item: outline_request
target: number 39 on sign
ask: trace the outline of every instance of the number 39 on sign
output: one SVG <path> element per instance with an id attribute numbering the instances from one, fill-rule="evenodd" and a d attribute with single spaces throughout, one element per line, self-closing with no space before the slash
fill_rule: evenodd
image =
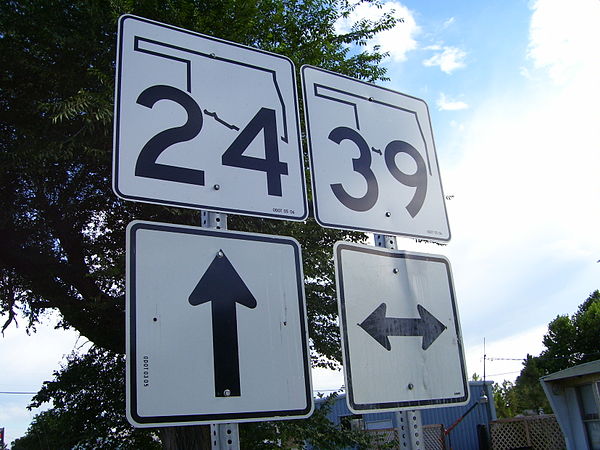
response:
<path id="1" fill-rule="evenodd" d="M 427 105 L 421 100 L 387 89 L 310 66 L 303 66 L 302 71 L 306 120 L 307 124 L 316 219 L 322 226 L 367 231 L 385 234 L 402 235 L 446 241 L 451 238 Z"/>
<path id="2" fill-rule="evenodd" d="M 305 220 L 307 213 L 302 152 L 300 142 L 298 111 L 294 66 L 288 58 L 126 14 L 119 21 L 115 114 L 114 190 L 120 197 L 130 200 L 294 220 Z"/>

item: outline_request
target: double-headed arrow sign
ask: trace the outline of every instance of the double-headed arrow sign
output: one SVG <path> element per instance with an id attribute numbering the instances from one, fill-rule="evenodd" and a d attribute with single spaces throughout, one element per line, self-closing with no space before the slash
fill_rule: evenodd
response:
<path id="1" fill-rule="evenodd" d="M 461 336 L 449 261 L 444 256 L 394 250 L 346 242 L 337 242 L 334 250 L 340 324 L 348 408 L 356 414 L 403 409 L 423 408 L 462 403 L 468 400 L 468 388 Z"/>
<path id="2" fill-rule="evenodd" d="M 257 301 L 222 250 L 220 250 L 192 292 L 189 297 L 189 303 L 194 306 L 211 302 L 212 316 L 214 367 L 215 395 L 218 397 L 241 396 L 240 379 L 236 302 L 251 309 L 256 307 Z"/>
<path id="3" fill-rule="evenodd" d="M 421 305 L 417 303 L 417 308 L 421 318 L 396 318 L 386 317 L 386 303 L 381 303 L 363 322 L 357 325 L 362 328 L 380 344 L 389 351 L 391 350 L 391 344 L 389 340 L 389 336 L 422 336 L 422 349 L 427 350 L 430 346 L 447 327 L 437 319 Z"/>

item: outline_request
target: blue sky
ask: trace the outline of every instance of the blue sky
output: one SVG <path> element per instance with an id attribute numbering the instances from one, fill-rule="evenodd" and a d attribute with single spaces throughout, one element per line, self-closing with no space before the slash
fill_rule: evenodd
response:
<path id="1" fill-rule="evenodd" d="M 469 373 L 483 373 L 483 342 L 485 337 L 488 358 L 525 358 L 527 354 L 539 354 L 547 324 L 559 314 L 571 314 L 600 284 L 600 246 L 593 229 L 599 218 L 600 118 L 600 62 L 598 58 L 600 3 L 596 0 L 578 0 L 567 4 L 555 0 L 513 1 L 421 1 L 387 2 L 383 8 L 393 9 L 402 21 L 396 29 L 379 37 L 377 44 L 389 52 L 387 86 L 425 100 L 429 107 L 445 193 L 454 196 L 447 204 L 452 236 L 449 246 L 441 248 L 400 239 L 399 248 L 447 255 L 453 266 Z M 492 360 L 487 362 L 486 373 L 496 380 L 515 379 L 521 367 L 521 361 Z M 363 6 L 357 9 L 356 16 L 377 14 L 377 10 Z M 337 375 L 327 379 L 330 389 L 344 381 Z"/>
<path id="2" fill-rule="evenodd" d="M 493 358 L 525 358 L 527 353 L 538 354 L 542 349 L 541 341 L 548 323 L 559 314 L 572 314 L 591 292 L 600 287 L 600 240 L 596 235 L 600 214 L 600 59 L 597 54 L 600 43 L 600 0 L 574 0 L 567 3 L 556 0 L 426 1 L 387 2 L 384 8 L 393 8 L 402 21 L 393 32 L 380 36 L 378 43 L 391 54 L 385 62 L 390 79 L 386 86 L 425 100 L 429 106 L 445 193 L 454 196 L 447 204 L 453 240 L 445 247 L 417 243 L 408 239 L 399 239 L 399 248 L 446 255 L 452 263 L 469 373 L 483 373 L 483 339 L 487 342 L 487 356 Z M 44 326 L 32 337 L 13 327 L 7 331 L 0 347 L 0 360 L 4 362 L 0 377 L 0 391 L 37 391 L 43 379 L 49 379 L 64 355 L 83 343 L 74 332 L 56 331 Z M 6 427 L 8 442 L 23 434 L 33 415 L 25 409 L 29 396 L 0 394 L 0 426 Z M 521 367 L 520 361 L 488 361 L 487 377 L 495 380 L 514 379 Z M 313 384 L 316 389 L 336 389 L 344 382 L 341 374 L 316 371 Z M 359 6 L 356 13 L 365 16 L 374 12 Z"/>

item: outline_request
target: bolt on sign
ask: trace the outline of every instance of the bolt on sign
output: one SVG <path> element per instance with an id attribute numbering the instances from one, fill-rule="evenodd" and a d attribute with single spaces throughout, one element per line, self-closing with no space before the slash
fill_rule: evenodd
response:
<path id="1" fill-rule="evenodd" d="M 428 109 L 424 101 L 398 92 L 311 66 L 302 66 L 302 77 L 316 219 L 322 226 L 395 235 L 403 235 L 445 241 L 450 240 L 450 231 Z"/>
<path id="2" fill-rule="evenodd" d="M 291 238 L 140 221 L 134 221 L 127 228 L 127 415 L 132 424 L 142 427 L 300 418 L 309 416 L 313 409 L 301 252 L 298 242 Z"/>
<path id="3" fill-rule="evenodd" d="M 463 346 L 456 301 L 449 261 L 444 256 L 394 250 L 339 241 L 334 248 L 339 310 L 348 406 L 354 413 L 436 407 L 448 404 L 465 404 L 469 394 Z"/>
<path id="4" fill-rule="evenodd" d="M 303 220 L 308 216 L 294 66 L 289 58 L 135 16 L 125 15 L 119 21 L 115 103 L 115 120 L 113 174 L 113 189 L 118 196 L 128 200 L 154 203 L 289 220 Z"/>

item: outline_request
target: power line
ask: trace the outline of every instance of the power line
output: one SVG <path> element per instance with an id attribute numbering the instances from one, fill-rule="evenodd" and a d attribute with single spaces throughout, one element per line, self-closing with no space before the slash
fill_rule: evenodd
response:
<path id="1" fill-rule="evenodd" d="M 14 391 L 0 391 L 0 394 L 19 395 L 34 395 L 38 393 L 36 392 L 32 392 Z"/>
<path id="2" fill-rule="evenodd" d="M 581 353 L 583 354 L 574 353 L 573 355 L 559 356 L 554 356 L 540 355 L 536 356 L 532 355 L 527 355 L 533 358 L 552 359 L 566 359 L 573 358 L 575 355 L 577 358 L 581 358 L 600 355 L 600 352 L 594 352 L 590 353 Z M 493 357 L 484 357 L 488 361 L 495 361 L 499 360 L 510 361 L 526 361 L 528 357 L 520 358 L 515 358 Z"/>
<path id="3" fill-rule="evenodd" d="M 519 373 L 522 371 L 514 371 L 510 372 L 507 372 L 503 373 L 493 374 L 488 375 L 489 377 L 505 375 L 510 374 Z"/>
<path id="4" fill-rule="evenodd" d="M 526 359 L 527 358 L 511 358 L 493 357 L 487 357 L 486 359 L 489 361 L 503 360 L 518 361 L 522 361 Z"/>

